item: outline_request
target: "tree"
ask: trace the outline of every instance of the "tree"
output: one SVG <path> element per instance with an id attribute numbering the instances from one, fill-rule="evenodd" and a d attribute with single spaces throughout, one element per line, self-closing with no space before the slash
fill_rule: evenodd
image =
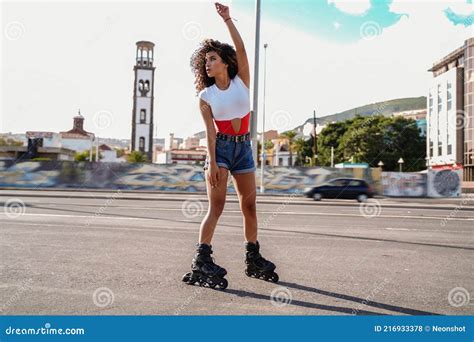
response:
<path id="1" fill-rule="evenodd" d="M 144 154 L 138 151 L 132 151 L 127 157 L 127 161 L 130 163 L 143 163 L 147 162 L 147 156 Z"/>
<path id="2" fill-rule="evenodd" d="M 317 137 L 317 144 L 318 164 L 321 166 L 331 166 L 331 147 L 335 148 L 334 149 L 334 163 L 339 163 L 344 161 L 344 151 L 343 147 L 340 143 L 341 138 L 347 130 L 352 120 L 349 120 L 341 122 L 337 122 L 329 124 L 323 129 Z M 311 144 L 313 144 L 313 138 L 311 135 Z"/>
<path id="3" fill-rule="evenodd" d="M 75 155 L 74 160 L 77 162 L 91 161 L 89 159 L 90 155 L 90 151 L 88 150 L 81 152 L 76 152 Z M 95 161 L 96 157 L 96 153 L 97 152 L 93 151 L 92 156 L 92 161 Z M 103 155 L 99 153 L 99 160 L 103 158 Z"/>
<path id="4" fill-rule="evenodd" d="M 15 140 L 10 138 L 4 139 L 5 138 L 0 138 L 0 146 L 23 146 L 23 142 Z"/>
<path id="5" fill-rule="evenodd" d="M 385 171 L 398 170 L 398 161 L 401 156 L 405 160 L 404 171 L 418 171 L 424 169 L 426 152 L 425 145 L 425 138 L 420 136 L 419 131 L 414 120 L 401 117 L 386 117 L 377 115 L 367 117 L 357 116 L 352 119 L 341 122 L 330 124 L 322 130 L 318 138 L 318 153 L 320 165 L 330 165 L 330 146 L 334 147 L 335 163 L 352 160 L 356 162 L 367 162 L 370 167 L 377 167 L 378 161 L 383 161 Z"/>
<path id="6" fill-rule="evenodd" d="M 301 166 L 304 165 L 304 161 L 303 152 L 307 143 L 303 137 L 297 137 L 299 138 L 295 139 L 293 147 L 294 147 L 296 154 L 296 159 L 295 163 L 297 166 Z"/>
<path id="7" fill-rule="evenodd" d="M 290 154 L 289 155 L 289 165 L 292 166 L 293 166 L 293 151 L 294 139 L 297 134 L 294 130 L 290 130 L 292 131 L 287 131 L 282 133 L 280 136 L 281 137 L 288 139 L 288 149 Z"/>

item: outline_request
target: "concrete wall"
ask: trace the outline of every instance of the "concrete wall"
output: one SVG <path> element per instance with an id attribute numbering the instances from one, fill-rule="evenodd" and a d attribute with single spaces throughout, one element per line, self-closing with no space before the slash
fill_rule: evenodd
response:
<path id="1" fill-rule="evenodd" d="M 203 166 L 193 165 L 178 165 L 168 164 L 162 165 L 150 164 L 108 163 L 70 162 L 66 161 L 50 162 L 36 162 L 28 161 L 15 164 L 11 161 L 0 161 L 0 187 L 35 188 L 93 188 L 112 189 L 176 191 L 202 192 L 206 191 Z M 334 169 L 321 167 L 311 168 L 265 167 L 265 185 L 267 193 L 300 193 L 307 187 L 315 185 L 329 179 L 339 177 L 356 177 L 365 179 L 381 192 L 381 174 L 380 169 Z M 228 192 L 236 192 L 229 176 Z M 256 173 L 257 187 L 260 187 L 260 168 Z"/>

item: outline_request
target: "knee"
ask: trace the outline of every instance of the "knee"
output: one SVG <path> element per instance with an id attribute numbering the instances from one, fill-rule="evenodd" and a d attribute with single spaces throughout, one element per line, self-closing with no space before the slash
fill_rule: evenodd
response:
<path id="1" fill-rule="evenodd" d="M 252 200 L 247 200 L 242 203 L 241 206 L 242 213 L 246 216 L 256 216 L 256 203 L 255 199 L 250 199 Z"/>
<path id="2" fill-rule="evenodd" d="M 217 219 L 218 218 L 220 217 L 224 209 L 225 201 L 226 200 L 216 200 L 212 202 L 211 203 L 208 212 L 209 216 Z"/>

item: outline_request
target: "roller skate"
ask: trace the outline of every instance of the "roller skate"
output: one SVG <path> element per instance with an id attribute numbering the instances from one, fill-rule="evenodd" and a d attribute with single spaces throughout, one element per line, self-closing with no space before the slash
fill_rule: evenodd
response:
<path id="1" fill-rule="evenodd" d="M 276 283 L 279 279 L 278 274 L 274 272 L 275 268 L 276 268 L 275 264 L 263 258 L 259 252 L 260 246 L 257 240 L 256 243 L 247 242 L 245 243 L 246 253 L 246 258 L 245 262 L 247 267 L 246 266 L 245 274 L 249 277 L 253 277 Z"/>
<path id="2" fill-rule="evenodd" d="M 183 276 L 182 281 L 188 284 L 193 285 L 197 283 L 200 286 L 207 286 L 213 288 L 217 287 L 221 289 L 227 288 L 229 282 L 223 277 L 228 273 L 225 269 L 215 264 L 212 257 L 210 256 L 213 252 L 211 246 L 206 244 L 197 244 L 197 252 L 192 260 L 191 271 L 187 273 Z"/>

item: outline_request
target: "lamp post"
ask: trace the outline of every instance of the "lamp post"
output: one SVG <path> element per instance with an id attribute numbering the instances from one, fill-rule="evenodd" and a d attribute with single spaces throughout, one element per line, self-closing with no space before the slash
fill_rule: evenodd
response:
<path id="1" fill-rule="evenodd" d="M 381 161 L 379 161 L 378 166 L 383 170 L 384 163 Z"/>
<path id="2" fill-rule="evenodd" d="M 399 172 L 402 172 L 402 166 L 404 162 L 403 158 L 401 158 L 398 160 L 399 168 Z"/>
<path id="3" fill-rule="evenodd" d="M 266 56 L 268 44 L 266 42 L 264 45 L 264 77 L 263 100 L 263 107 L 262 114 L 263 112 L 262 121 L 262 125 L 261 148 L 261 171 L 260 192 L 264 193 L 265 190 L 264 185 L 264 169 L 266 156 L 265 145 L 265 139 L 264 135 L 265 131 L 265 104 L 266 82 Z"/>

